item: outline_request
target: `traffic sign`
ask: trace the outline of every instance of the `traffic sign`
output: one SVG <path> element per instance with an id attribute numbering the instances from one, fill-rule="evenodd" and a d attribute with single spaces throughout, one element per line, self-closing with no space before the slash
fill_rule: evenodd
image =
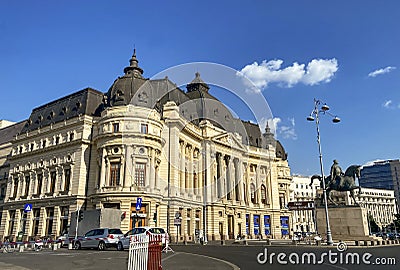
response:
<path id="1" fill-rule="evenodd" d="M 139 197 L 137 198 L 136 207 L 135 207 L 138 212 L 141 208 L 142 204 L 142 198 Z"/>
<path id="2" fill-rule="evenodd" d="M 314 201 L 297 201 L 295 202 L 289 202 L 288 205 L 289 210 L 313 210 L 314 208 Z"/>
<path id="3" fill-rule="evenodd" d="M 24 206 L 24 210 L 25 214 L 26 212 L 30 212 L 32 209 L 32 204 L 25 204 Z"/>
<path id="4" fill-rule="evenodd" d="M 180 226 L 182 222 L 182 219 L 180 218 L 175 218 L 174 221 L 174 225 L 176 226 Z"/>

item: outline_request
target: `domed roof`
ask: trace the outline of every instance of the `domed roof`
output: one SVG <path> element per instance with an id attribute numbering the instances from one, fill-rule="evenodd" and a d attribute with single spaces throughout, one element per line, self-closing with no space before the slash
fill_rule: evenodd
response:
<path id="1" fill-rule="evenodd" d="M 138 65 L 138 61 L 136 57 L 136 51 L 135 49 L 130 61 L 130 65 L 124 68 L 124 73 L 125 73 L 122 77 L 118 77 L 110 88 L 107 93 L 107 106 L 120 106 L 129 104 L 129 103 L 136 92 L 147 80 L 142 76 L 143 70 Z"/>

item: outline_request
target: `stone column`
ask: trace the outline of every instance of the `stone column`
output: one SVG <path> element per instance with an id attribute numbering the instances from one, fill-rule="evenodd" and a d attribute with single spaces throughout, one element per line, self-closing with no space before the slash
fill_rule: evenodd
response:
<path id="1" fill-rule="evenodd" d="M 189 188 L 188 192 L 190 196 L 193 195 L 193 159 L 193 147 L 190 145 L 187 146 L 188 152 L 188 158 L 189 156 L 188 165 L 188 188 Z"/>
<path id="2" fill-rule="evenodd" d="M 242 183 L 240 175 L 241 175 L 240 164 L 240 160 L 237 158 L 235 158 L 234 161 L 234 175 L 235 183 L 234 181 L 235 191 L 235 199 L 234 197 L 235 201 L 237 196 L 239 198 L 239 202 L 243 200 L 242 195 Z M 237 191 L 237 195 L 236 193 Z"/>
<path id="3" fill-rule="evenodd" d="M 226 199 L 232 199 L 232 195 L 231 182 L 232 181 L 231 176 L 231 167 L 230 156 L 226 155 L 225 156 L 225 177 L 225 191 Z"/>
<path id="4" fill-rule="evenodd" d="M 185 192 L 185 154 L 186 144 L 184 141 L 180 141 L 179 145 L 180 147 L 180 172 L 179 170 L 180 176 L 180 190 L 181 194 L 184 194 Z"/>
<path id="5" fill-rule="evenodd" d="M 223 189 L 224 183 L 223 178 L 224 180 L 223 173 L 223 169 L 222 154 L 218 152 L 216 157 L 217 159 L 217 198 L 219 199 L 223 197 L 224 191 L 224 187 Z"/>
<path id="6" fill-rule="evenodd" d="M 155 188 L 155 176 L 156 178 L 155 171 L 155 150 L 152 148 L 149 149 L 150 168 L 149 185 L 150 191 L 153 191 Z"/>
<path id="7" fill-rule="evenodd" d="M 245 170 L 245 174 L 246 190 L 247 188 L 246 192 L 247 196 L 246 201 L 246 203 L 248 206 L 251 200 L 250 185 L 250 174 L 249 176 L 250 164 L 248 163 L 247 162 L 244 166 Z"/>
<path id="8" fill-rule="evenodd" d="M 100 177 L 99 188 L 103 188 L 101 187 L 105 186 L 106 170 L 106 161 L 107 163 L 106 156 L 106 149 L 104 148 L 102 148 L 102 152 L 100 156 L 100 167 L 101 165 L 100 172 Z"/>
<path id="9" fill-rule="evenodd" d="M 259 204 L 260 204 L 261 198 L 261 181 L 260 177 L 261 179 L 260 172 L 260 167 L 258 164 L 256 167 L 256 188 L 255 186 L 256 190 L 255 189 L 256 197 L 256 203 Z"/>

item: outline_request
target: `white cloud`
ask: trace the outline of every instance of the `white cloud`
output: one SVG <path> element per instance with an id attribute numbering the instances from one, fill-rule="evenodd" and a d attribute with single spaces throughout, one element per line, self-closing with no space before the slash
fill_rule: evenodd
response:
<path id="1" fill-rule="evenodd" d="M 275 135 L 276 138 L 278 136 L 287 139 L 297 140 L 297 135 L 295 131 L 295 122 L 294 118 L 290 118 L 284 123 L 283 123 L 281 118 L 277 117 L 272 118 L 274 119 L 262 119 L 260 122 L 260 126 L 261 128 L 265 128 L 267 124 L 267 123 L 271 130 Z"/>
<path id="2" fill-rule="evenodd" d="M 392 71 L 397 68 L 395 67 L 390 66 L 383 68 L 375 70 L 375 71 L 369 73 L 368 76 L 371 77 L 376 77 L 376 76 L 391 72 Z"/>
<path id="3" fill-rule="evenodd" d="M 337 60 L 333 58 L 333 59 L 328 60 L 318 59 L 313 59 L 307 66 L 306 73 L 304 77 L 303 78 L 303 82 L 308 85 L 314 85 L 323 82 L 327 83 L 330 82 L 333 76 L 338 69 L 338 67 Z"/>
<path id="4" fill-rule="evenodd" d="M 279 118 L 277 117 L 272 119 L 272 123 L 277 135 L 281 136 L 282 138 L 287 139 L 297 140 L 297 135 L 295 131 L 295 122 L 294 118 L 290 118 L 284 123 L 281 122 L 283 121 Z M 269 123 L 270 127 L 271 125 L 271 120 Z"/>
<path id="5" fill-rule="evenodd" d="M 279 59 L 266 61 L 265 59 L 261 64 L 254 62 L 253 64 L 247 65 L 240 71 L 237 74 L 250 80 L 254 84 L 251 90 L 257 92 L 268 87 L 269 84 L 276 83 L 280 86 L 287 87 L 292 87 L 298 83 L 302 83 L 308 85 L 315 85 L 324 82 L 330 82 L 335 73 L 338 69 L 338 65 L 337 61 L 334 57 L 333 59 L 314 59 L 306 65 L 295 62 L 290 66 L 282 68 L 283 60 Z"/>
<path id="6" fill-rule="evenodd" d="M 392 100 L 388 100 L 386 101 L 381 105 L 385 108 L 389 108 L 388 109 L 392 108 L 392 102 L 393 104 Z"/>

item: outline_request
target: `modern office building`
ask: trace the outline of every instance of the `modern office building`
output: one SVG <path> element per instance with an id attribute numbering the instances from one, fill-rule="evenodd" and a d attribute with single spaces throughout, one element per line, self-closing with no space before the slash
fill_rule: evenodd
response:
<path id="1" fill-rule="evenodd" d="M 397 160 L 388 160 L 373 162 L 373 164 L 363 166 L 361 172 L 361 176 L 359 180 L 360 186 L 369 188 L 386 189 L 394 190 L 395 197 L 397 202 L 398 210 L 400 207 L 400 185 L 399 181 L 400 167 L 400 162 L 397 158 Z"/>
<path id="2" fill-rule="evenodd" d="M 27 121 L 7 127 L 15 130 L 12 137 L 2 137 L 4 146 L 2 174 L 2 182 L 6 187 L 0 229 L 0 238 L 7 237 L 14 239 L 18 233 L 25 239 L 41 236 L 56 237 L 68 227 L 73 212 L 80 208 L 87 209 L 117 208 L 121 210 L 121 230 L 126 231 L 135 226 L 154 225 L 165 227 L 174 239 L 193 241 L 197 231 L 203 231 L 209 240 L 232 239 L 239 235 L 281 238 L 289 234 L 291 213 L 286 207 L 289 197 L 289 186 L 292 180 L 285 150 L 267 126 L 264 134 L 258 125 L 237 118 L 211 93 L 210 89 L 197 72 L 193 81 L 188 82 L 184 91 L 167 78 L 154 80 L 145 78 L 134 53 L 122 76 L 117 78 L 107 92 L 86 88 L 33 109 Z M 32 204 L 32 211 L 23 211 L 26 204 Z M 136 209 L 137 198 L 142 198 L 142 204 Z M 175 227 L 177 223 L 175 217 L 179 217 L 179 226 Z"/>

